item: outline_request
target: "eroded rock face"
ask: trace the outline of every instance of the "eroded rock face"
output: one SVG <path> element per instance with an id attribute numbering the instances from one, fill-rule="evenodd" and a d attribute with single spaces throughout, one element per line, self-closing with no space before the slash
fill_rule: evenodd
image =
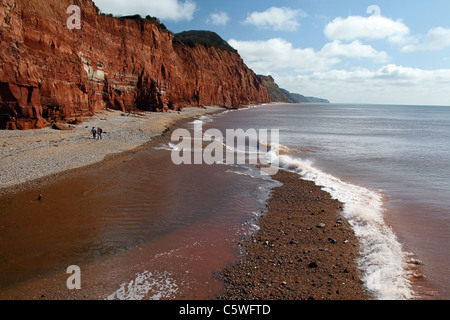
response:
<path id="1" fill-rule="evenodd" d="M 215 105 L 229 107 L 239 107 L 244 105 L 270 102 L 270 95 L 265 85 L 245 64 L 237 53 L 204 46 L 189 46 L 173 42 L 173 33 L 160 31 L 156 25 L 149 22 L 120 19 L 100 15 L 92 0 L 46 0 L 2 0 L 0 4 L 0 129 L 35 129 L 44 127 L 48 122 L 92 115 L 96 111 L 106 108 L 128 111 L 137 110 L 162 111 L 189 106 Z M 68 6 L 75 4 L 81 8 L 81 29 L 70 29 L 65 25 L 71 14 L 66 13 Z"/>

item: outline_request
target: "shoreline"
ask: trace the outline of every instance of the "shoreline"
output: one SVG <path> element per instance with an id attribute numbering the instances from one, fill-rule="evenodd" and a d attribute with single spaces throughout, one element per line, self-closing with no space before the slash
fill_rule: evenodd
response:
<path id="1" fill-rule="evenodd" d="M 242 259 L 221 270 L 217 270 L 219 280 L 225 284 L 226 288 L 220 296 L 211 297 L 211 300 L 248 300 L 252 299 L 273 300 L 341 299 L 350 300 L 366 300 L 370 297 L 364 290 L 357 271 L 356 262 L 358 255 L 358 242 L 351 227 L 344 218 L 339 215 L 339 207 L 343 206 L 319 187 L 295 174 L 283 170 L 272 178 L 284 184 L 274 189 L 267 203 L 267 213 L 257 221 L 261 228 L 259 232 L 246 241 L 245 246 L 247 253 Z M 0 196 L 42 186 L 64 178 L 115 163 L 124 161 L 139 151 L 156 146 L 167 140 L 168 134 L 176 127 L 183 126 L 197 116 L 218 113 L 227 109 L 219 108 L 212 108 L 207 110 L 199 109 L 200 114 L 191 114 L 167 119 L 166 126 L 162 127 L 159 134 L 155 134 L 146 142 L 134 148 L 121 152 L 107 154 L 102 160 L 83 166 L 48 175 L 0 190 Z M 101 295 L 100 288 L 92 287 L 82 295 L 82 299 Z M 40 281 L 36 279 L 29 282 L 29 288 L 38 288 L 35 293 L 42 292 Z M 63 294 L 58 299 L 74 299 L 81 298 Z M 14 288 L 5 294 L 10 298 L 16 296 Z M 37 299 L 48 299 L 48 296 L 41 296 L 28 292 Z M 150 127 L 153 121 L 144 121 Z M 325 223 L 325 227 L 316 227 L 321 223 Z"/>
<path id="2" fill-rule="evenodd" d="M 104 166 L 114 161 L 122 161 L 139 151 L 159 143 L 172 126 L 179 125 L 196 117 L 210 114 L 221 113 L 227 109 L 215 107 L 196 108 L 192 107 L 179 112 L 163 113 L 143 112 L 135 115 L 107 109 L 97 112 L 95 116 L 87 118 L 82 125 L 72 126 L 74 130 L 65 130 L 61 131 L 50 128 L 24 131 L 0 131 L 0 159 L 3 169 L 0 175 L 0 197 L 45 185 L 86 170 Z M 103 140 L 94 140 L 90 131 L 93 126 L 97 127 L 101 126 L 103 130 Z M 128 135 L 133 137 L 128 139 Z"/>
<path id="3" fill-rule="evenodd" d="M 272 178 L 282 183 L 282 186 L 276 187 L 268 201 L 266 214 L 259 219 L 260 230 L 243 244 L 247 254 L 241 260 L 221 271 L 221 276 L 228 289 L 217 299 L 224 300 L 370 300 L 374 298 L 364 289 L 357 266 L 359 242 L 351 226 L 340 214 L 344 205 L 330 197 L 332 196 L 310 181 L 304 180 L 297 174 L 286 171 L 280 171 Z"/>

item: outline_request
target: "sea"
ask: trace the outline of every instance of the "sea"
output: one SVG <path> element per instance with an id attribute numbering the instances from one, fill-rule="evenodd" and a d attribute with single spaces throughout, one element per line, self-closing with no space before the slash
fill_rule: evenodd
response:
<path id="1" fill-rule="evenodd" d="M 214 125 L 224 128 L 259 128 L 278 129 L 280 133 L 280 145 L 288 148 L 290 152 L 280 152 L 276 157 L 280 168 L 294 172 L 322 187 L 335 198 L 345 203 L 343 215 L 352 225 L 361 244 L 361 258 L 359 262 L 365 285 L 378 299 L 448 298 L 450 294 L 450 165 L 450 107 L 444 106 L 376 105 L 350 104 L 277 104 L 253 108 L 221 116 Z"/>
<path id="2" fill-rule="evenodd" d="M 101 272 L 113 272 L 117 282 L 112 281 L 106 299 L 212 299 L 224 289 L 217 273 L 244 255 L 246 251 L 239 245 L 258 230 L 258 219 L 265 214 L 265 204 L 277 182 L 253 164 L 218 161 L 212 164 L 176 164 L 172 157 L 180 145 L 172 141 L 151 149 L 140 151 L 126 160 L 69 177 L 38 190 L 29 190 L 7 198 L 0 198 L 0 252 L 0 291 L 22 286 L 28 281 L 63 270 L 70 265 L 79 265 L 83 271 L 97 261 L 107 261 Z M 277 141 L 257 141 L 266 148 L 234 150 L 245 154 L 247 160 L 261 155 L 279 170 L 287 170 L 314 182 L 344 204 L 343 215 L 351 224 L 360 242 L 360 257 L 358 265 L 365 288 L 379 300 L 430 299 L 448 299 L 450 295 L 450 165 L 450 107 L 346 104 L 283 104 L 278 103 L 248 107 L 200 117 L 187 124 L 187 130 L 193 133 L 200 122 L 203 130 L 216 129 L 225 134 L 229 130 L 278 132 Z M 186 151 L 193 153 L 204 152 L 204 140 L 199 148 Z M 35 194 L 44 194 L 44 201 L 36 201 Z M 127 255 L 131 255 L 117 263 L 114 257 Z"/>

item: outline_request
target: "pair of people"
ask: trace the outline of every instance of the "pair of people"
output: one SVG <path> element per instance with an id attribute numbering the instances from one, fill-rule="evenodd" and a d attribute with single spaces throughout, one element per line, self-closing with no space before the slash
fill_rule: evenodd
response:
<path id="1" fill-rule="evenodd" d="M 96 129 L 94 126 L 91 131 L 92 134 L 94 139 L 96 139 L 96 138 L 100 140 L 101 138 L 102 140 L 102 132 L 103 132 L 101 128 L 99 127 Z"/>

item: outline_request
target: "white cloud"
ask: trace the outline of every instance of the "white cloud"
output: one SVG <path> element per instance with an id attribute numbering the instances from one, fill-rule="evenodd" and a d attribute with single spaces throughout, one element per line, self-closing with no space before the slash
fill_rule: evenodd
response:
<path id="1" fill-rule="evenodd" d="M 343 56 L 353 58 L 369 58 L 374 60 L 378 62 L 386 62 L 389 58 L 387 53 L 383 51 L 376 51 L 373 47 L 369 45 L 365 45 L 358 41 L 354 41 L 348 44 L 345 44 L 338 40 L 328 43 L 322 48 L 321 53 L 327 56 Z"/>
<path id="2" fill-rule="evenodd" d="M 411 85 L 417 85 L 433 83 L 450 84 L 450 69 L 430 70 L 425 70 L 418 68 L 400 66 L 393 64 L 388 64 L 374 71 L 364 68 L 357 68 L 353 70 L 332 70 L 325 72 L 317 72 L 311 75 L 311 79 L 326 79 L 331 77 L 340 80 L 361 82 L 359 81 L 380 81 L 381 84 L 385 81 L 389 81 L 391 85 L 402 86 L 406 84 Z"/>
<path id="3" fill-rule="evenodd" d="M 240 41 L 233 39 L 229 40 L 229 44 L 237 50 L 248 66 L 258 73 L 267 74 L 284 70 L 290 70 L 299 73 L 315 72 L 328 70 L 342 61 L 339 57 L 345 57 L 353 59 L 371 59 L 377 62 L 386 62 L 389 58 L 386 52 L 380 52 L 376 50 L 369 45 L 365 45 L 357 41 L 347 44 L 343 43 L 339 41 L 335 41 L 325 44 L 323 48 L 319 51 L 309 48 L 297 48 L 291 43 L 281 38 L 275 38 L 264 41 Z"/>
<path id="4" fill-rule="evenodd" d="M 303 10 L 299 9 L 292 9 L 284 7 L 281 8 L 277 7 L 272 7 L 262 12 L 255 12 L 248 14 L 247 18 L 245 19 L 244 24 L 249 24 L 254 25 L 261 28 L 268 28 L 273 29 L 279 31 L 293 31 L 297 30 L 300 25 L 298 18 L 307 16 Z"/>
<path id="5" fill-rule="evenodd" d="M 219 12 L 221 13 L 215 13 L 211 14 L 207 20 L 207 23 L 211 23 L 215 25 L 221 25 L 223 26 L 227 24 L 230 19 L 230 18 L 227 13 L 223 12 Z"/>
<path id="6" fill-rule="evenodd" d="M 341 17 L 337 17 L 331 22 L 326 25 L 324 32 L 327 37 L 332 40 L 352 41 L 359 39 L 373 40 L 374 39 L 387 39 L 392 42 L 399 43 L 406 41 L 410 33 L 410 29 L 400 20 L 395 21 L 391 19 L 382 16 L 374 15 L 369 17 L 351 16 L 345 19 Z"/>
<path id="7" fill-rule="evenodd" d="M 120 0 L 95 0 L 94 2 L 103 13 L 112 13 L 116 15 L 125 15 L 140 14 L 143 16 L 149 15 L 154 16 L 162 20 L 180 21 L 185 20 L 189 21 L 192 20 L 196 9 L 196 3 L 190 0 L 181 1 L 179 0 L 130 0 L 126 1 Z"/>
<path id="8" fill-rule="evenodd" d="M 405 52 L 421 51 L 430 50 L 441 50 L 447 47 L 450 47 L 450 30 L 442 27 L 438 27 L 429 30 L 427 34 L 421 42 L 418 38 L 417 40 L 405 46 L 402 51 Z"/>
<path id="9" fill-rule="evenodd" d="M 292 92 L 296 92 L 310 96 L 317 96 L 329 99 L 333 102 L 340 103 L 374 103 L 424 105 L 434 104 L 439 105 L 450 105 L 450 97 L 447 91 L 441 88 L 450 87 L 450 69 L 428 70 L 401 66 L 393 64 L 388 64 L 376 70 L 358 68 L 351 70 L 327 70 L 304 75 L 280 74 L 272 75 L 280 86 Z"/>
<path id="10" fill-rule="evenodd" d="M 289 69 L 298 73 L 327 70 L 334 65 L 340 62 L 340 59 L 327 56 L 310 48 L 303 49 L 294 47 L 290 42 L 280 38 L 275 38 L 265 41 L 240 41 L 233 39 L 229 40 L 229 44 L 236 49 L 243 58 L 247 65 L 257 73 L 267 74 L 285 69 Z"/>

